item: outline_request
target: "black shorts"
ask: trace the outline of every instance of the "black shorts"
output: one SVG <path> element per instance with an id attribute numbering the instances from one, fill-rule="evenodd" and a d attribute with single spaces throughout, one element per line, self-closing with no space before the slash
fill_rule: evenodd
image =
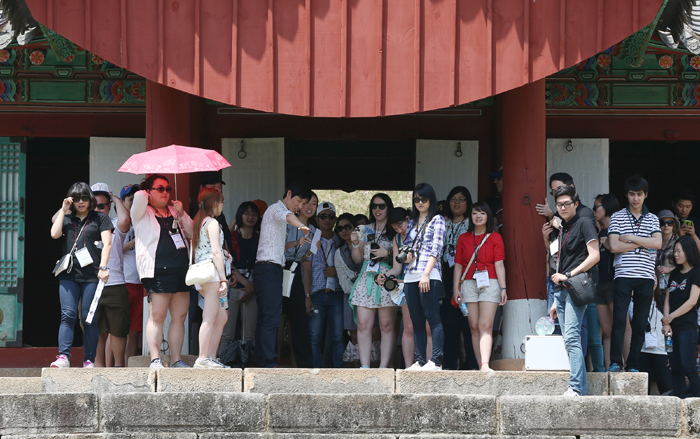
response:
<path id="1" fill-rule="evenodd" d="M 116 337 L 126 337 L 130 329 L 130 317 L 129 292 L 125 284 L 120 285 L 105 286 L 97 310 L 97 323 L 100 334 L 108 333 Z"/>
<path id="2" fill-rule="evenodd" d="M 155 268 L 153 278 L 145 278 L 141 279 L 144 287 L 149 294 L 151 293 L 174 294 L 180 292 L 190 292 L 190 287 L 185 284 L 185 280 L 188 268 L 189 267 L 176 267 L 174 268 Z"/>
<path id="3" fill-rule="evenodd" d="M 610 281 L 605 281 L 603 282 L 599 282 L 596 286 L 595 305 L 605 305 L 613 303 L 614 293 L 615 289 L 614 282 Z"/>

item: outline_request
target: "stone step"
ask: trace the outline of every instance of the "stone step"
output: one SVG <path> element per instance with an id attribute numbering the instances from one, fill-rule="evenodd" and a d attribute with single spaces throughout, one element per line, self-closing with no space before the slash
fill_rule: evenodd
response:
<path id="1" fill-rule="evenodd" d="M 41 377 L 0 377 L 0 394 L 11 394 L 34 393 L 41 393 L 41 384 L 42 380 Z"/>
<path id="2" fill-rule="evenodd" d="M 41 391 L 45 393 L 67 393 L 84 392 L 107 393 L 144 392 L 236 392 L 268 394 L 441 394 L 498 396 L 515 395 L 549 396 L 563 394 L 568 386 L 569 376 L 567 372 L 527 372 L 429 371 L 415 371 L 384 369 L 244 369 L 182 369 L 164 368 L 156 370 L 145 368 L 130 367 L 126 368 L 96 368 L 92 369 L 72 368 L 61 369 L 53 368 L 42 369 Z M 646 373 L 588 373 L 589 395 L 647 395 L 648 377 Z"/>
<path id="3" fill-rule="evenodd" d="M 42 368 L 0 368 L 0 377 L 41 377 Z"/>
<path id="4" fill-rule="evenodd" d="M 151 360 L 150 356 L 144 355 L 139 356 L 133 356 L 128 358 L 128 367 L 149 367 Z M 197 356 L 189 355 L 182 355 L 181 358 L 188 366 L 192 367 L 197 359 Z M 170 359 L 170 355 L 161 355 L 161 361 L 165 367 L 169 367 L 171 363 Z"/>

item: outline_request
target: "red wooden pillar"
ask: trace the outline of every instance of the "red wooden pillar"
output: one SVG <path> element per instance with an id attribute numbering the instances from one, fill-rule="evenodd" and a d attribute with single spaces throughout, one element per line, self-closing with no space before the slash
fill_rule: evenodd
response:
<path id="1" fill-rule="evenodd" d="M 504 93 L 500 100 L 501 108 L 501 129 L 503 164 L 503 234 L 506 258 L 505 263 L 509 302 L 505 305 L 503 326 L 504 334 L 503 358 L 521 358 L 520 345 L 525 335 L 534 334 L 534 322 L 546 312 L 542 299 L 546 299 L 546 255 L 541 232 L 544 219 L 536 213 L 535 205 L 546 198 L 546 130 L 545 107 L 545 81 L 541 80 Z"/>
<path id="2" fill-rule="evenodd" d="M 147 84 L 146 109 L 146 149 L 150 150 L 173 144 L 188 146 L 201 146 L 201 131 L 200 127 L 201 117 L 201 98 L 195 97 L 176 89 L 164 86 L 149 80 Z M 189 174 L 178 174 L 177 179 L 177 198 L 184 203 L 185 210 L 189 211 L 190 183 Z M 173 188 L 175 184 L 173 175 L 167 175 Z"/>

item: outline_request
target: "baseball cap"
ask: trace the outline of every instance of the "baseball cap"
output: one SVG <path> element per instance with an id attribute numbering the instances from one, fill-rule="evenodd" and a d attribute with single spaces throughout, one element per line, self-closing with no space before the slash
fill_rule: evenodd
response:
<path id="1" fill-rule="evenodd" d="M 139 185 L 137 184 L 128 184 L 122 188 L 120 194 L 120 198 L 122 199 L 133 194 L 139 190 Z"/>
<path id="2" fill-rule="evenodd" d="M 335 214 L 337 214 L 335 206 L 332 203 L 328 202 L 323 202 L 318 205 L 316 215 L 320 214 L 322 211 L 326 210 L 330 210 Z"/>
<path id="3" fill-rule="evenodd" d="M 106 183 L 98 182 L 91 186 L 91 191 L 94 193 L 105 193 L 111 196 L 112 192 L 110 188 Z"/>
<path id="4" fill-rule="evenodd" d="M 501 166 L 498 171 L 494 172 L 489 174 L 489 178 L 493 179 L 497 179 L 502 178 L 503 172 L 503 167 Z"/>
<path id="5" fill-rule="evenodd" d="M 213 171 L 205 172 L 200 174 L 200 185 L 203 186 L 220 183 L 223 185 L 227 184 L 223 181 L 219 172 Z"/>

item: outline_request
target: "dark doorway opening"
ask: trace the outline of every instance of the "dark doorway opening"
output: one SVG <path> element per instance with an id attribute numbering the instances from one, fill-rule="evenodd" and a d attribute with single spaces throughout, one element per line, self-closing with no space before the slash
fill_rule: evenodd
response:
<path id="1" fill-rule="evenodd" d="M 416 157 L 415 141 L 359 141 L 355 140 L 333 141 L 307 140 L 286 140 L 285 144 L 286 182 L 303 181 L 316 189 L 371 190 L 378 188 L 386 190 L 411 190 L 415 187 Z"/>
<path id="2" fill-rule="evenodd" d="M 619 199 L 621 207 L 625 207 L 627 203 L 623 188 L 626 179 L 637 174 L 649 181 L 649 197 L 646 204 L 650 211 L 656 213 L 663 209 L 670 208 L 674 192 L 681 188 L 690 189 L 698 196 L 699 190 L 697 171 L 700 160 L 700 142 L 678 142 L 672 143 L 661 141 L 636 142 L 628 141 L 610 142 L 610 191 Z M 697 216 L 700 208 L 695 207 L 693 214 Z"/>
<path id="3" fill-rule="evenodd" d="M 51 218 L 60 206 L 71 184 L 77 181 L 89 182 L 89 138 L 36 138 L 27 140 L 26 211 L 25 278 L 23 331 L 24 343 L 36 347 L 50 347 L 57 346 L 57 337 L 60 320 L 60 304 L 58 290 L 58 282 L 51 271 L 62 254 L 62 239 L 55 240 L 50 237 Z M 82 346 L 82 334 L 78 324 L 75 335 L 75 346 Z"/>

